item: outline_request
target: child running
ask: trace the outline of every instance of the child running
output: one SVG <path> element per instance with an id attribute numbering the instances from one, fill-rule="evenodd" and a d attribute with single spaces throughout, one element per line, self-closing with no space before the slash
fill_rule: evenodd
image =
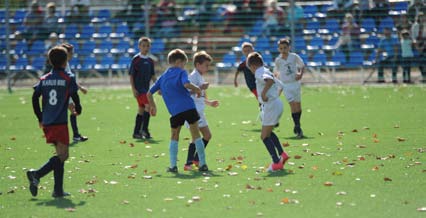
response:
<path id="1" fill-rule="evenodd" d="M 68 196 L 71 195 L 63 190 L 64 164 L 68 157 L 69 136 L 67 122 L 67 108 L 70 95 L 73 100 L 75 105 L 75 110 L 77 114 L 81 114 L 82 109 L 77 91 L 78 89 L 75 78 L 71 77 L 66 73 L 65 68 L 67 64 L 67 52 L 65 48 L 61 46 L 56 46 L 49 51 L 48 56 L 50 62 L 53 67 L 51 72 L 41 77 L 39 82 L 34 87 L 34 92 L 32 96 L 32 104 L 34 112 L 39 122 L 39 126 L 43 129 L 46 138 L 46 142 L 54 144 L 56 149 L 56 155 L 52 156 L 47 163 L 38 170 L 34 171 L 27 171 L 27 177 L 29 181 L 29 189 L 33 197 L 37 196 L 39 180 L 53 170 L 54 172 L 54 189 L 52 193 L 53 198 Z M 39 99 L 41 95 L 42 99 L 42 109 L 41 111 Z"/>
<path id="2" fill-rule="evenodd" d="M 138 103 L 138 112 L 136 117 L 134 129 L 133 134 L 133 138 L 138 139 L 152 139 L 151 135 L 148 129 L 150 119 L 149 106 L 146 92 L 148 92 L 151 80 L 155 83 L 156 79 L 154 67 L 154 62 L 151 58 L 147 56 L 150 50 L 151 44 L 151 40 L 147 37 L 141 37 L 138 41 L 138 47 L 140 52 L 133 57 L 130 67 L 129 71 L 130 77 L 130 82 L 132 89 L 133 94 L 136 99 Z"/>
<path id="3" fill-rule="evenodd" d="M 246 65 L 246 59 L 249 54 L 254 51 L 253 45 L 252 44 L 248 42 L 244 42 L 241 46 L 242 52 L 245 58 L 239 65 L 236 72 L 235 71 L 234 82 L 234 86 L 238 88 L 238 81 L 237 83 L 239 73 L 243 71 L 246 83 L 246 84 L 249 90 L 253 93 L 257 100 L 257 98 L 258 98 L 256 89 L 256 85 L 254 75 Z"/>
<path id="4" fill-rule="evenodd" d="M 201 96 L 197 97 L 194 92 L 191 96 L 195 103 L 197 111 L 200 117 L 198 122 L 199 130 L 201 133 L 203 138 L 202 139 L 204 143 L 204 147 L 206 147 L 212 137 L 204 112 L 205 104 L 213 107 L 219 107 L 219 101 L 215 100 L 209 100 L 207 97 L 206 90 L 210 83 L 205 82 L 203 76 L 208 73 L 209 67 L 212 61 L 212 57 L 204 51 L 201 51 L 194 54 L 193 59 L 194 66 L 195 68 L 189 77 L 189 81 L 201 89 Z M 188 171 L 192 170 L 192 163 L 198 167 L 199 162 L 199 158 L 196 150 L 194 142 L 190 142 L 188 150 L 188 154 L 186 163 L 183 170 Z"/>
<path id="5" fill-rule="evenodd" d="M 290 53 L 290 41 L 287 39 L 280 39 L 278 42 L 278 49 L 280 54 L 275 60 L 275 66 L 274 73 L 279 74 L 282 85 L 283 91 L 286 98 L 289 103 L 291 110 L 294 126 L 293 133 L 300 139 L 304 137 L 303 132 L 301 128 L 300 120 L 302 112 L 301 105 L 301 81 L 304 71 L 304 64 L 302 59 L 295 53 Z"/>
<path id="6" fill-rule="evenodd" d="M 157 110 L 153 95 L 157 91 L 161 90 L 162 97 L 167 108 L 171 116 L 170 120 L 171 132 L 171 140 L 169 145 L 170 161 L 170 166 L 167 171 L 174 173 L 178 172 L 177 164 L 178 146 L 179 136 L 182 125 L 187 121 L 189 124 L 189 129 L 199 157 L 200 163 L 199 171 L 208 171 L 208 169 L 205 158 L 204 144 L 199 132 L 198 123 L 200 117 L 196 109 L 194 101 L 191 97 L 190 91 L 200 97 L 201 95 L 201 89 L 197 86 L 191 83 L 188 78 L 187 72 L 184 67 L 188 61 L 187 56 L 183 50 L 179 49 L 174 49 L 168 53 L 167 59 L 169 64 L 171 65 L 159 78 L 147 93 L 148 100 L 150 107 L 150 112 L 152 116 L 155 116 Z"/>
<path id="7" fill-rule="evenodd" d="M 279 81 L 276 81 L 274 76 L 264 65 L 262 57 L 259 53 L 253 52 L 247 56 L 247 65 L 254 74 L 256 79 L 256 88 L 258 96 L 258 100 L 261 104 L 262 110 L 261 114 L 262 118 L 262 123 L 261 138 L 272 158 L 272 162 L 268 168 L 268 172 L 274 172 L 283 169 L 285 163 L 289 158 L 286 152 L 285 153 L 278 138 L 273 131 L 273 129 L 278 123 L 283 111 L 283 105 L 279 97 Z"/>

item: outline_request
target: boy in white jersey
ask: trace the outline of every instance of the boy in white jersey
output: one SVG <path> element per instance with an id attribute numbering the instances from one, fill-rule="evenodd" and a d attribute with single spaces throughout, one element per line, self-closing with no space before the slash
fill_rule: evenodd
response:
<path id="1" fill-rule="evenodd" d="M 278 42 L 278 49 L 280 54 L 275 60 L 275 64 L 274 73 L 279 76 L 282 83 L 283 91 L 286 98 L 289 103 L 291 110 L 292 116 L 294 123 L 294 132 L 298 138 L 303 138 L 303 132 L 300 125 L 300 118 L 302 113 L 301 106 L 301 85 L 300 81 L 303 75 L 304 71 L 304 64 L 302 59 L 295 53 L 290 53 L 290 41 L 287 39 L 280 39 Z"/>
<path id="2" fill-rule="evenodd" d="M 200 131 L 202 135 L 202 139 L 204 143 L 205 148 L 212 136 L 204 113 L 205 104 L 214 107 L 219 106 L 219 101 L 215 100 L 210 100 L 207 98 L 206 91 L 210 83 L 205 82 L 203 76 L 204 74 L 208 73 L 209 67 L 212 61 L 212 57 L 204 51 L 200 51 L 195 53 L 193 57 L 193 61 L 195 69 L 193 71 L 189 76 L 189 81 L 201 89 L 201 94 L 198 98 L 195 93 L 191 93 L 191 96 L 194 100 L 195 106 L 196 104 L 196 109 L 200 117 L 198 121 L 199 132 Z M 184 170 L 188 171 L 192 170 L 192 164 L 195 164 L 198 168 L 199 159 L 194 142 L 190 142 L 188 149 L 188 153 L 187 160 L 184 166 Z"/>
<path id="3" fill-rule="evenodd" d="M 254 52 L 249 54 L 247 60 L 247 65 L 254 74 L 256 81 L 256 88 L 258 96 L 258 100 L 261 104 L 262 110 L 261 114 L 262 120 L 261 138 L 272 158 L 273 163 L 269 166 L 268 171 L 271 172 L 283 169 L 284 164 L 289 158 L 286 152 L 285 153 L 278 138 L 273 131 L 273 129 L 281 117 L 283 110 L 283 105 L 279 97 L 279 82 L 269 70 L 264 65 L 262 57 L 258 52 Z"/>

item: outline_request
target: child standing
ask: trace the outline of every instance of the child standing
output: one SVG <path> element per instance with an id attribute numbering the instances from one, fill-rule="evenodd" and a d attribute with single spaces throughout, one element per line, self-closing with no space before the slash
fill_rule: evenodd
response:
<path id="1" fill-rule="evenodd" d="M 286 152 L 285 153 L 278 138 L 273 131 L 273 129 L 278 123 L 283 111 L 283 105 L 279 97 L 279 90 L 276 79 L 275 79 L 273 74 L 265 67 L 262 57 L 259 53 L 253 52 L 247 57 L 247 65 L 255 75 L 256 81 L 256 87 L 258 94 L 258 100 L 261 104 L 262 110 L 261 117 L 262 115 L 262 123 L 261 138 L 272 158 L 273 163 L 269 166 L 268 171 L 271 172 L 283 169 L 284 164 L 289 158 Z"/>
<path id="2" fill-rule="evenodd" d="M 70 121 L 73 133 L 73 141 L 75 142 L 79 142 L 79 141 L 83 142 L 88 140 L 88 137 L 80 134 L 79 131 L 77 124 L 77 118 L 75 110 L 75 105 L 72 99 L 70 99 L 69 102 L 68 108 L 71 112 L 70 117 Z M 65 48 L 67 51 L 67 65 L 65 69 L 65 71 L 69 76 L 74 78 L 75 80 L 75 75 L 72 71 L 69 62 L 70 62 L 72 58 L 74 53 L 74 46 L 68 43 L 64 43 L 60 45 Z M 87 94 L 87 89 L 83 86 L 78 83 L 77 82 L 78 89 L 82 91 L 83 94 Z"/>
<path id="3" fill-rule="evenodd" d="M 403 82 L 406 83 L 411 83 L 411 67 L 414 57 L 413 47 L 414 43 L 412 39 L 408 30 L 405 29 L 401 31 L 401 42 L 400 40 L 401 48 L 401 52 L 402 60 L 401 62 L 403 70 Z"/>
<path id="4" fill-rule="evenodd" d="M 82 109 L 77 91 L 78 89 L 75 79 L 71 77 L 64 71 L 67 64 L 67 52 L 65 48 L 58 46 L 51 49 L 48 54 L 49 60 L 53 67 L 51 72 L 41 77 L 39 82 L 34 87 L 34 92 L 32 96 L 32 103 L 34 112 L 39 122 L 39 126 L 43 129 L 46 138 L 46 142 L 54 144 L 56 149 L 56 155 L 50 158 L 48 162 L 37 171 L 27 171 L 27 177 L 30 183 L 29 188 L 32 195 L 36 197 L 38 190 L 39 180 L 53 170 L 54 172 L 54 190 L 51 197 L 60 197 L 69 196 L 70 194 L 63 191 L 64 163 L 68 156 L 69 136 L 67 122 L 67 107 L 70 95 L 73 100 L 75 105 L 75 110 L 77 114 L 81 114 Z M 41 111 L 39 99 L 42 95 L 42 109 Z"/>
<path id="5" fill-rule="evenodd" d="M 201 96 L 197 97 L 194 92 L 191 96 L 195 103 L 197 111 L 200 117 L 198 122 L 199 130 L 202 135 L 202 139 L 204 143 L 204 147 L 206 147 L 212 137 L 204 112 L 205 104 L 214 107 L 219 106 L 219 101 L 215 100 L 210 100 L 207 98 L 206 91 L 210 83 L 205 82 L 203 76 L 204 74 L 208 73 L 209 67 L 212 61 L 212 57 L 204 51 L 201 51 L 194 54 L 193 61 L 195 68 L 189 77 L 189 81 L 201 89 Z M 188 171 L 192 170 L 192 166 L 193 162 L 197 167 L 198 165 L 199 159 L 195 146 L 194 142 L 190 142 L 188 150 L 188 154 L 186 163 L 183 170 Z"/>
<path id="6" fill-rule="evenodd" d="M 149 105 L 147 97 L 147 93 L 149 89 L 151 79 L 155 83 L 156 79 L 154 67 L 154 62 L 151 58 L 147 56 L 150 50 L 151 44 L 151 40 L 147 37 L 141 37 L 138 41 L 138 47 L 140 52 L 133 57 L 130 67 L 129 72 L 130 78 L 130 82 L 132 89 L 133 94 L 136 99 L 138 103 L 138 112 L 136 117 L 134 129 L 133 134 L 133 138 L 138 139 L 152 139 L 151 135 L 148 129 L 149 122 L 150 120 Z"/>
<path id="7" fill-rule="evenodd" d="M 204 144 L 199 132 L 198 123 L 200 117 L 196 109 L 195 104 L 188 89 L 199 97 L 201 94 L 201 89 L 189 81 L 187 73 L 184 67 L 188 60 L 188 59 L 184 51 L 179 49 L 174 49 L 168 53 L 168 62 L 171 66 L 163 73 L 151 88 L 147 94 L 148 101 L 150 105 L 150 111 L 151 115 L 155 116 L 157 111 L 153 96 L 154 93 L 161 90 L 162 97 L 171 116 L 170 120 L 171 132 L 171 139 L 169 147 L 170 159 L 170 166 L 167 172 L 178 173 L 177 165 L 178 143 L 180 130 L 183 124 L 187 121 L 189 125 L 190 132 L 200 160 L 200 166 L 199 171 L 208 171 L 208 169 L 205 158 Z"/>
<path id="8" fill-rule="evenodd" d="M 235 73 L 234 82 L 234 86 L 238 88 L 238 83 L 237 81 L 239 73 L 243 71 L 246 83 L 246 84 L 250 91 L 255 95 L 255 96 L 257 100 L 257 95 L 255 79 L 254 75 L 246 65 L 246 59 L 248 55 L 254 51 L 254 48 L 252 44 L 248 42 L 244 42 L 241 46 L 242 52 L 245 58 L 239 65 L 236 72 Z"/>
<path id="9" fill-rule="evenodd" d="M 302 59 L 295 53 L 290 53 L 290 41 L 287 39 L 280 39 L 278 42 L 278 49 L 280 54 L 275 60 L 275 66 L 274 73 L 279 74 L 283 89 L 284 94 L 290 106 L 294 125 L 293 131 L 297 138 L 302 138 L 304 137 L 302 129 L 301 130 L 300 120 L 302 112 L 301 107 L 301 85 L 300 81 L 303 75 L 304 71 L 304 64 Z"/>

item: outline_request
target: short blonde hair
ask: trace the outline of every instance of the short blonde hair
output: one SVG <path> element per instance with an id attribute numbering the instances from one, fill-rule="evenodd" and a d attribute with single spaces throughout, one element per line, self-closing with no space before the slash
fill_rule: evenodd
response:
<path id="1" fill-rule="evenodd" d="M 198 64 L 202 64 L 206 61 L 207 61 L 211 62 L 213 59 L 207 52 L 203 51 L 198 51 L 200 52 L 196 52 L 193 56 L 193 61 L 194 67 L 198 62 Z"/>
<path id="2" fill-rule="evenodd" d="M 169 64 L 173 64 L 177 61 L 180 60 L 186 62 L 188 61 L 188 58 L 184 51 L 180 49 L 174 49 L 169 52 L 167 57 L 168 61 Z"/>
<path id="3" fill-rule="evenodd" d="M 262 56 L 261 57 L 260 53 L 257 52 L 253 52 L 249 54 L 247 58 L 247 66 L 254 66 L 258 67 L 259 66 L 263 66 L 264 64 Z"/>

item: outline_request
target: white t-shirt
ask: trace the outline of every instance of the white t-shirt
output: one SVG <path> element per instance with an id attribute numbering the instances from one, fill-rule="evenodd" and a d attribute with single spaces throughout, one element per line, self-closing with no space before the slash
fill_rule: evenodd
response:
<path id="1" fill-rule="evenodd" d="M 275 67 L 274 72 L 279 72 L 280 76 L 279 74 L 280 79 L 283 83 L 287 83 L 296 82 L 295 76 L 299 69 L 305 66 L 302 59 L 295 53 L 289 53 L 287 59 L 283 59 L 280 54 L 275 60 Z"/>
<path id="2" fill-rule="evenodd" d="M 200 73 L 195 69 L 194 69 L 192 73 L 188 76 L 190 82 L 199 87 L 201 87 L 204 83 L 205 82 L 204 79 Z M 196 96 L 196 94 L 191 94 L 191 96 L 194 100 L 197 110 L 201 111 L 204 110 L 205 104 L 205 90 L 201 90 L 201 96 L 199 97 Z"/>
<path id="3" fill-rule="evenodd" d="M 264 67 L 259 67 L 255 72 L 256 85 L 256 89 L 258 94 L 258 101 L 263 104 L 264 103 L 262 99 L 261 93 L 262 93 L 266 83 L 265 81 L 266 79 L 270 79 L 274 80 L 274 83 L 270 88 L 266 94 L 268 98 L 268 102 L 272 101 L 274 99 L 278 98 L 279 96 L 278 82 L 272 73 L 268 68 Z"/>

